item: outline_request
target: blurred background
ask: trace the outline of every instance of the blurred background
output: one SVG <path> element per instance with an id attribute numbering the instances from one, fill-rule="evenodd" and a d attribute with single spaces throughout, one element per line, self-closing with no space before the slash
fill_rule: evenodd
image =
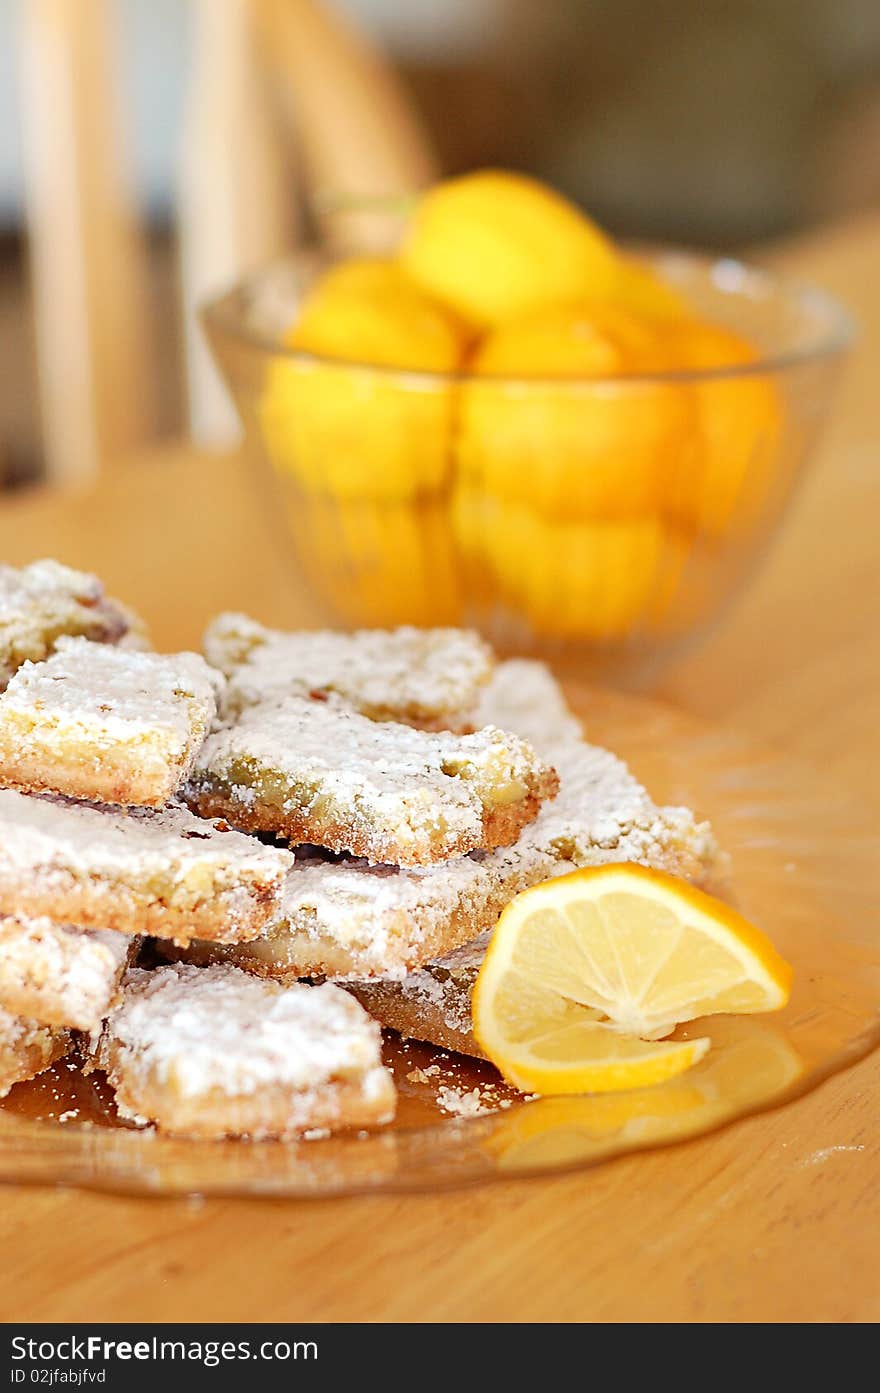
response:
<path id="1" fill-rule="evenodd" d="M 740 250 L 880 203 L 880 4 L 875 0 L 604 0 L 327 0 L 322 7 L 290 0 L 303 40 L 265 56 L 252 51 L 250 0 L 0 0 L 0 487 L 18 487 L 46 476 L 84 478 L 94 466 L 80 442 L 72 453 L 69 438 L 89 435 L 71 416 L 78 367 L 101 354 L 120 362 L 120 342 L 149 365 L 128 403 L 118 390 L 107 431 L 119 444 L 192 432 L 222 442 L 234 429 L 214 400 L 191 324 L 192 304 L 274 251 L 309 236 L 326 190 L 316 169 L 350 138 L 358 113 L 341 94 L 334 25 L 390 77 L 389 123 L 405 114 L 399 167 L 419 170 L 426 161 L 413 152 L 414 130 L 430 154 L 425 168 L 449 173 L 489 163 L 525 169 L 559 186 L 621 237 Z M 396 192 L 391 155 L 364 174 L 362 193 Z M 120 257 L 121 225 L 137 242 L 137 256 Z M 108 211 L 115 235 L 101 242 L 96 210 Z M 317 142 L 309 125 L 320 102 L 327 108 Z M 331 23 L 327 33 L 309 28 L 321 8 Z"/>

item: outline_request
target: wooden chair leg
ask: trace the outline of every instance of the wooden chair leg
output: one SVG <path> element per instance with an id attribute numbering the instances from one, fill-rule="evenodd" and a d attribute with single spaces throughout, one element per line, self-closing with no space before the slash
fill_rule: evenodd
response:
<path id="1" fill-rule="evenodd" d="M 212 362 L 196 317 L 199 305 L 290 247 L 295 232 L 294 155 L 286 146 L 272 107 L 266 78 L 254 41 L 252 0 L 191 0 L 193 62 L 186 102 L 178 194 L 181 270 L 186 341 L 190 430 L 196 442 L 208 446 L 232 444 L 239 431 L 236 413 Z"/>
<path id="2" fill-rule="evenodd" d="M 112 0 L 29 0 L 21 7 L 20 48 L 25 191 L 36 323 L 44 445 L 48 478 L 64 485 L 91 480 L 101 466 L 143 443 L 152 420 L 146 320 L 145 248 L 137 241 L 134 214 L 125 184 L 125 151 L 119 102 L 120 67 Z"/>
<path id="3" fill-rule="evenodd" d="M 291 118 L 291 128 L 301 151 L 316 216 L 326 238 L 340 250 L 384 250 L 400 230 L 400 213 L 382 214 L 381 203 L 423 188 L 435 180 L 438 172 L 428 136 L 399 79 L 374 46 L 334 8 L 320 0 L 253 0 L 265 62 Z M 354 200 L 344 215 L 333 210 L 337 198 Z M 361 212 L 355 206 L 358 199 L 365 201 Z"/>

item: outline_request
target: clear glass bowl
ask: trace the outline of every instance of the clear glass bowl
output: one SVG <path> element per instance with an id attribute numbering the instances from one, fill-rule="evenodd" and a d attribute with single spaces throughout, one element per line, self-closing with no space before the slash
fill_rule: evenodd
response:
<path id="1" fill-rule="evenodd" d="M 747 577 L 775 528 L 828 414 L 841 358 L 851 336 L 850 320 L 828 295 L 736 262 L 673 254 L 653 257 L 654 265 L 702 317 L 749 340 L 760 354 L 756 362 L 698 371 L 556 379 L 439 375 L 334 361 L 283 347 L 281 339 L 323 260 L 312 252 L 272 266 L 206 307 L 203 322 L 244 423 L 249 453 L 267 491 L 272 515 L 282 523 L 290 562 L 314 607 L 315 622 L 347 627 L 402 624 L 475 624 L 503 651 L 535 652 L 558 659 L 572 650 L 587 671 L 643 671 L 703 634 Z"/>

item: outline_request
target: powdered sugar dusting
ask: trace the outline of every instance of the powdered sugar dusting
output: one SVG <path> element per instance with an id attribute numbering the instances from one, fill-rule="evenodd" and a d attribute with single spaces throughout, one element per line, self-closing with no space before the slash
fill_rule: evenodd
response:
<path id="1" fill-rule="evenodd" d="M 108 931 L 89 931 L 55 923 L 45 917 L 30 919 L 17 916 L 0 918 L 0 1003 L 8 1009 L 42 1024 L 73 1027 L 89 1031 L 102 1021 L 113 1002 L 119 982 L 132 950 L 132 944 L 125 936 Z"/>
<path id="2" fill-rule="evenodd" d="M 569 708 L 559 684 L 545 664 L 525 659 L 511 659 L 500 664 L 495 668 L 490 682 L 483 688 L 472 713 L 473 724 L 477 727 L 487 724 L 495 724 L 515 732 L 541 750 L 584 742 L 580 723 Z"/>
<path id="3" fill-rule="evenodd" d="M 292 853 L 263 845 L 253 839 L 194 816 L 186 809 L 173 805 L 163 810 L 110 810 L 50 796 L 29 796 L 10 790 L 0 790 L 0 898 L 8 913 L 15 913 L 19 896 L 24 903 L 32 885 L 51 895 L 57 886 L 66 893 L 72 883 L 89 893 L 99 881 L 109 887 L 118 885 L 152 903 L 158 901 L 170 906 L 209 902 L 222 895 L 230 931 L 250 914 L 253 898 L 278 897 L 286 871 L 293 865 Z M 114 929 L 122 926 L 107 919 L 103 922 Z"/>
<path id="4" fill-rule="evenodd" d="M 381 1068 L 381 1031 L 349 994 L 329 984 L 317 987 L 295 984 L 286 988 L 257 979 L 228 966 L 218 965 L 205 969 L 179 964 L 148 972 L 135 968 L 126 975 L 123 1002 L 111 1013 L 102 1038 L 123 1047 L 126 1069 L 146 1073 L 186 1098 L 216 1090 L 228 1096 L 246 1095 L 275 1084 L 310 1090 L 335 1080 L 362 1081 Z"/>
<path id="5" fill-rule="evenodd" d="M 0 698 L 0 774 L 7 785 L 51 790 L 110 801 L 161 805 L 171 797 L 190 770 L 196 753 L 216 715 L 216 696 L 223 679 L 195 653 L 167 656 L 95 644 L 84 638 L 60 638 L 53 654 L 43 663 L 24 662 Z"/>
<path id="6" fill-rule="evenodd" d="M 264 846 L 251 838 L 200 819 L 183 807 L 173 805 L 161 810 L 110 810 L 50 796 L 31 797 L 11 790 L 0 790 L 0 870 L 37 871 L 56 864 L 82 874 L 164 872 L 173 878 L 183 868 L 209 859 L 232 874 L 247 867 L 276 879 L 294 863 L 292 853 Z"/>
<path id="7" fill-rule="evenodd" d="M 83 638 L 60 637 L 53 654 L 43 663 L 25 662 L 0 698 L 0 725 L 6 712 L 13 710 L 33 712 L 43 721 L 56 720 L 72 726 L 100 728 L 119 738 L 138 730 L 164 729 L 177 734 L 182 742 L 190 739 L 195 720 L 203 733 L 216 715 L 216 699 L 222 680 L 197 653 L 166 655 L 94 644 Z"/>
<path id="8" fill-rule="evenodd" d="M 226 699 L 226 711 L 234 713 L 256 703 L 292 694 L 333 693 L 361 712 L 376 719 L 394 719 L 416 724 L 461 724 L 462 714 L 470 711 L 492 668 L 491 650 L 474 632 L 459 630 L 404 627 L 393 630 L 366 630 L 348 634 L 325 631 L 285 633 L 268 629 L 240 614 L 221 614 L 210 625 L 203 640 L 207 659 L 230 678 Z"/>
<path id="9" fill-rule="evenodd" d="M 391 722 L 379 722 L 337 705 L 294 696 L 246 709 L 235 724 L 210 735 L 198 759 L 187 797 L 198 808 L 202 794 L 228 796 L 245 809 L 268 803 L 278 810 L 278 830 L 285 830 L 285 819 L 291 816 L 307 824 L 306 840 L 327 845 L 325 825 L 340 826 L 339 846 L 390 846 L 394 857 L 374 853 L 374 858 L 409 864 L 466 852 L 484 843 L 484 815 L 499 807 L 511 813 L 529 797 L 554 792 L 555 778 L 526 742 L 491 725 L 471 735 L 419 730 Z"/>
<path id="10" fill-rule="evenodd" d="M 23 1047 L 30 1041 L 38 1038 L 42 1028 L 0 1005 L 0 1048 L 10 1049 Z"/>
<path id="11" fill-rule="evenodd" d="M 81 635 L 100 642 L 117 642 L 130 628 L 131 618 L 124 609 L 105 597 L 102 585 L 95 576 L 75 571 L 52 560 L 42 560 L 20 569 L 0 564 L 0 691 L 23 661 L 39 661 L 51 653 L 60 635 Z"/>

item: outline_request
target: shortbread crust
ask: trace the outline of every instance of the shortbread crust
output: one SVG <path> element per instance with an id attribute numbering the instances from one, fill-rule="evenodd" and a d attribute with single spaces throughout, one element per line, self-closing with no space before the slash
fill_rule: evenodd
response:
<path id="1" fill-rule="evenodd" d="M 141 623 L 126 608 L 105 596 L 102 584 L 95 576 L 76 571 L 51 560 L 40 560 L 20 569 L 0 564 L 0 692 L 25 660 L 40 661 L 53 651 L 59 638 L 64 635 L 81 636 L 98 643 L 116 643 Z"/>
<path id="2" fill-rule="evenodd" d="M 50 918 L 58 923 L 165 937 L 184 944 L 194 937 L 228 942 L 256 936 L 278 912 L 285 874 L 294 862 L 291 854 L 196 817 L 178 805 L 155 811 L 105 809 L 52 796 L 32 796 L 0 789 L 0 914 Z"/>
<path id="3" fill-rule="evenodd" d="M 15 1084 L 34 1078 L 68 1053 L 72 1046 L 72 1037 L 67 1030 L 41 1026 L 7 1011 L 0 1005 L 0 1098 L 4 1098 Z"/>
<path id="4" fill-rule="evenodd" d="M 175 965 L 149 972 L 134 968 L 126 976 L 121 1004 L 111 1013 L 95 1049 L 93 1065 L 106 1071 L 122 1116 L 170 1133 L 197 1138 L 248 1136 L 255 1138 L 292 1138 L 314 1128 L 333 1130 L 384 1124 L 393 1118 L 396 1096 L 392 1078 L 381 1062 L 381 1032 L 349 994 L 329 984 L 318 987 L 262 982 L 230 966 L 198 967 Z"/>
<path id="5" fill-rule="evenodd" d="M 42 663 L 24 662 L 0 697 L 0 785 L 30 792 L 48 791 L 110 804 L 161 807 L 171 799 L 188 774 L 216 714 L 216 694 L 222 679 L 200 656 L 189 652 L 168 656 L 96 645 L 83 638 L 60 638 L 52 655 Z"/>
<path id="6" fill-rule="evenodd" d="M 403 628 L 392 630 L 363 630 L 349 634 L 326 631 L 282 632 L 268 629 L 241 614 L 219 614 L 205 633 L 204 648 L 209 661 L 230 679 L 224 699 L 226 713 L 233 715 L 257 703 L 292 695 L 335 695 L 347 705 L 376 720 L 391 720 L 426 728 L 465 729 L 482 685 L 489 679 L 494 660 L 488 645 L 470 630 Z"/>
<path id="7" fill-rule="evenodd" d="M 0 1005 L 10 1012 L 44 1026 L 56 1026 L 91 1031 L 101 1024 L 115 1000 L 122 975 L 136 952 L 140 940 L 106 930 L 85 930 L 56 923 L 46 918 L 29 919 L 17 916 L 0 918 Z"/>
<path id="8" fill-rule="evenodd" d="M 183 797 L 201 816 L 220 816 L 244 830 L 274 832 L 292 840 L 368 858 L 370 862 L 404 866 L 425 865 L 515 841 L 522 827 L 535 818 L 542 800 L 554 796 L 558 783 L 555 772 L 538 758 L 527 742 L 491 726 L 469 735 L 418 730 L 396 723 L 378 722 L 329 702 L 290 697 L 273 704 L 266 703 L 245 710 L 234 725 L 214 732 L 205 743 Z"/>

